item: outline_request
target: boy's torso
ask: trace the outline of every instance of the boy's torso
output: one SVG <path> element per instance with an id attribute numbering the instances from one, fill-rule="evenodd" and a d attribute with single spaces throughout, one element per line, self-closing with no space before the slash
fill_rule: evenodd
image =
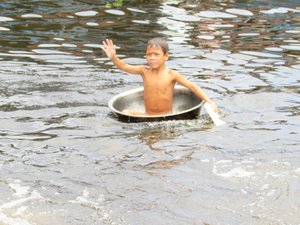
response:
<path id="1" fill-rule="evenodd" d="M 173 101 L 173 93 L 174 89 L 175 81 L 172 70 L 165 68 L 159 72 L 153 72 L 150 68 L 145 68 L 144 72 L 142 75 L 144 83 L 144 95 L 145 109 L 146 113 L 151 114 L 163 114 L 172 113 Z"/>

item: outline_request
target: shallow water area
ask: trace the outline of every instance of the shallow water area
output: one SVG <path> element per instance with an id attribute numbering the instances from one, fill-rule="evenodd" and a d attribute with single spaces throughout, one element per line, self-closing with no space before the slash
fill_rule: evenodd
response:
<path id="1" fill-rule="evenodd" d="M 110 5 L 105 1 L 33 1 L 25 2 L 14 0 L 0 3 L 0 176 L 0 225 L 30 225 L 137 224 L 171 224 L 250 225 L 281 224 L 298 225 L 300 220 L 300 168 L 299 135 L 300 125 L 299 112 L 300 94 L 299 87 L 300 75 L 299 52 L 299 5 L 297 0 L 281 1 L 125 1 L 118 5 Z M 227 123 L 219 128 L 213 125 L 203 108 L 198 119 L 147 123 L 121 123 L 108 108 L 108 100 L 119 93 L 141 86 L 143 82 L 139 76 L 125 74 L 116 69 L 101 50 L 102 41 L 110 37 L 118 47 L 117 55 L 129 64 L 145 64 L 145 46 L 149 38 L 163 35 L 167 37 L 170 49 L 170 58 L 166 65 L 178 71 L 197 84 L 218 104 L 221 116 Z"/>

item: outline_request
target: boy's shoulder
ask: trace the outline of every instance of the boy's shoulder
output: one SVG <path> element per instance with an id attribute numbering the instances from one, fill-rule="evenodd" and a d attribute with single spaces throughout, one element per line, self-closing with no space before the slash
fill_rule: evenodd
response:
<path id="1" fill-rule="evenodd" d="M 172 75 L 176 76 L 180 76 L 181 74 L 176 70 L 168 68 L 169 73 Z"/>

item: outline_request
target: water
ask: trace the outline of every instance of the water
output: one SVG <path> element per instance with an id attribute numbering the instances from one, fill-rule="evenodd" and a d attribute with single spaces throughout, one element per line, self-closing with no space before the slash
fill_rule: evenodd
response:
<path id="1" fill-rule="evenodd" d="M 0 28 L 0 172 L 0 225 L 101 224 L 208 224 L 212 225 L 269 224 L 300 224 L 300 208 L 299 95 L 300 66 L 299 61 L 299 1 L 125 1 L 121 7 L 105 8 L 105 1 L 20 1 L 1 1 Z M 142 85 L 139 76 L 126 75 L 115 69 L 102 52 L 99 45 L 106 38 L 112 38 L 120 48 L 117 53 L 128 62 L 135 64 L 144 63 L 145 44 L 149 38 L 160 35 L 168 36 L 171 53 L 168 66 L 181 72 L 189 79 L 201 86 L 218 105 L 227 124 L 220 127 L 214 127 L 203 111 L 201 118 L 194 120 L 131 124 L 118 122 L 107 107 L 108 100 L 118 93 Z"/>

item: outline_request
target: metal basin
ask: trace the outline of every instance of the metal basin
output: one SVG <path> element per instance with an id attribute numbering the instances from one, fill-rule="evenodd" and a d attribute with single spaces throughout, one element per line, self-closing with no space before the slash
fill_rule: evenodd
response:
<path id="1" fill-rule="evenodd" d="M 144 107 L 143 88 L 138 88 L 127 91 L 119 94 L 114 97 L 110 100 L 108 104 L 110 109 L 117 115 L 118 119 L 124 122 L 144 122 L 155 121 L 168 120 L 189 119 L 193 119 L 197 117 L 204 102 L 200 99 L 192 92 L 186 88 L 179 86 L 175 86 L 173 100 L 173 114 L 155 115 L 131 115 L 123 112 L 123 110 L 128 109 L 136 111 L 145 112 Z"/>

